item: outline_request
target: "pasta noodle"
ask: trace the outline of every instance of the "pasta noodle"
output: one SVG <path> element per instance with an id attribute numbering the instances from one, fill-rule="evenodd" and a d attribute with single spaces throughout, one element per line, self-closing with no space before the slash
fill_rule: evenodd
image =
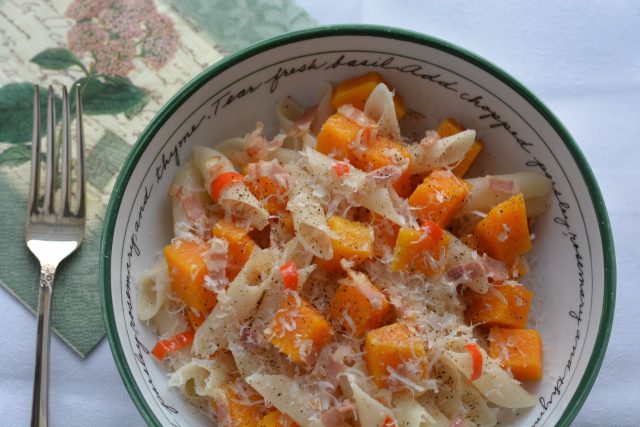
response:
<path id="1" fill-rule="evenodd" d="M 218 397 L 220 393 L 220 387 L 230 380 L 233 369 L 233 362 L 230 357 L 222 353 L 211 359 L 198 359 L 194 358 L 170 375 L 168 384 L 173 387 L 177 387 L 187 392 L 193 390 L 197 396 L 204 397 Z"/>
<path id="2" fill-rule="evenodd" d="M 220 193 L 218 202 L 228 213 L 242 218 L 246 218 L 259 230 L 263 229 L 267 224 L 269 215 L 266 210 L 249 190 L 243 182 L 235 182 L 227 186 Z M 223 155 L 217 151 L 206 147 L 196 147 L 194 150 L 194 159 L 198 167 L 205 179 L 205 188 L 209 188 L 214 180 L 221 174 L 227 172 L 235 171 L 230 161 Z"/>
<path id="3" fill-rule="evenodd" d="M 492 359 L 482 350 L 483 354 L 483 364 L 482 368 L 483 374 L 480 378 L 474 381 L 474 385 L 483 395 L 487 400 L 502 407 L 515 409 L 533 406 L 537 403 L 537 399 L 525 390 L 522 386 L 500 367 L 496 361 Z M 471 356 L 466 353 L 462 353 L 447 351 L 443 354 L 444 359 L 457 368 L 467 379 L 471 377 L 472 367 L 472 363 Z"/>
<path id="4" fill-rule="evenodd" d="M 218 349 L 227 345 L 228 328 L 232 327 L 239 328 L 239 324 L 246 320 L 257 308 L 258 303 L 266 288 L 261 279 L 260 275 L 266 271 L 270 271 L 274 264 L 275 258 L 275 252 L 268 250 L 262 250 L 257 248 L 252 253 L 249 259 L 240 272 L 224 292 L 218 294 L 218 303 L 196 333 L 193 346 L 193 352 L 202 356 L 208 356 L 214 354 Z"/>
<path id="5" fill-rule="evenodd" d="M 138 286 L 138 304 L 137 308 L 138 316 L 141 320 L 146 321 L 151 319 L 156 316 L 167 300 L 169 292 L 169 278 L 167 272 L 167 265 L 163 258 L 159 258 L 153 267 L 149 270 L 140 278 Z"/>
<path id="6" fill-rule="evenodd" d="M 374 88 L 365 105 L 364 111 L 369 117 L 378 122 L 379 131 L 381 135 L 387 136 L 396 141 L 401 141 L 402 139 L 393 100 L 393 94 L 384 83 L 380 83 Z"/>
<path id="7" fill-rule="evenodd" d="M 388 408 L 376 400 L 360 388 L 352 377 L 346 375 L 340 378 L 340 386 L 343 392 L 352 399 L 355 405 L 357 413 L 357 417 L 360 427 L 373 427 L 383 425 L 387 416 L 393 416 L 393 412 Z"/>
<path id="8" fill-rule="evenodd" d="M 429 412 L 426 407 L 419 402 L 413 395 L 404 393 L 395 399 L 393 411 L 399 426 L 408 427 L 416 427 L 437 426 L 438 422 Z M 448 426 L 448 421 L 445 416 L 446 423 L 445 426 Z"/>
<path id="9" fill-rule="evenodd" d="M 315 106 L 306 107 L 287 97 L 276 105 L 273 120 L 279 127 L 272 139 L 262 122 L 242 137 L 226 139 L 214 148 L 199 146 L 178 169 L 169 191 L 173 217 L 173 236 L 161 256 L 138 281 L 137 317 L 153 326 L 159 340 L 149 354 L 163 363 L 169 373 L 168 385 L 223 425 L 242 425 L 248 419 L 259 425 L 272 425 L 276 414 L 282 424 L 305 427 L 443 427 L 464 422 L 468 426 L 490 427 L 499 424 L 497 408 L 520 409 L 537 404 L 516 378 L 525 370 L 528 380 L 542 377 L 541 353 L 537 331 L 522 334 L 532 293 L 519 281 L 527 274 L 525 253 L 531 246 L 530 218 L 545 213 L 552 183 L 544 176 L 526 172 L 466 179 L 454 168 L 458 163 L 469 164 L 468 152 L 477 134 L 469 129 L 441 139 L 430 129 L 421 141 L 405 140 L 396 113 L 403 101 L 373 72 L 337 86 L 321 85 Z M 519 348 L 523 336 L 533 341 Z"/>
<path id="10" fill-rule="evenodd" d="M 514 194 L 522 193 L 524 197 L 528 216 L 535 217 L 545 212 L 549 207 L 549 195 L 552 189 L 552 184 L 551 180 L 542 175 L 531 172 L 517 172 L 517 173 L 476 178 L 466 180 L 471 186 L 471 191 L 465 206 L 465 211 L 470 212 L 474 211 L 487 212 L 496 205 L 506 200 Z"/>
<path id="11" fill-rule="evenodd" d="M 299 170 L 293 170 L 291 174 L 292 176 L 293 184 L 289 194 L 289 201 L 286 208 L 292 213 L 293 224 L 302 244 L 308 251 L 322 259 L 330 259 L 333 255 L 333 250 L 331 244 L 331 237 L 332 233 L 327 224 L 327 218 L 319 200 L 314 194 L 309 185 L 311 178 L 306 172 Z"/>
<path id="12" fill-rule="evenodd" d="M 445 168 L 451 165 L 456 164 L 462 160 L 475 140 L 476 132 L 473 130 L 466 130 L 457 134 L 447 137 L 439 139 L 432 143 L 428 144 L 418 144 L 410 145 L 409 149 L 412 155 L 412 161 L 410 165 L 410 169 L 413 174 L 417 174 L 429 172 L 439 168 Z"/>
<path id="13" fill-rule="evenodd" d="M 297 423 L 311 427 L 322 426 L 320 420 L 315 417 L 315 413 L 310 405 L 311 397 L 299 388 L 298 384 L 287 376 L 281 375 L 274 375 L 252 374 L 246 378 L 247 382 L 279 410 L 289 416 Z"/>
<path id="14" fill-rule="evenodd" d="M 192 236 L 194 231 L 201 233 L 207 225 L 205 213 L 206 205 L 210 203 L 210 199 L 205 189 L 202 176 L 196 169 L 192 161 L 186 161 L 178 170 L 172 182 L 170 193 L 172 204 L 172 212 L 174 224 L 174 235 L 179 238 L 188 238 Z"/>
<path id="15" fill-rule="evenodd" d="M 408 222 L 397 211 L 393 203 L 389 190 L 386 186 L 377 185 L 373 180 L 368 178 L 367 174 L 349 165 L 349 173 L 347 178 L 340 182 L 333 184 L 333 191 L 351 196 L 351 201 L 355 206 L 360 205 L 388 219 L 392 222 L 399 225 L 404 225 Z M 310 174 L 315 177 L 318 182 L 334 167 L 335 161 L 330 158 L 314 150 L 306 149 L 303 153 Z"/>

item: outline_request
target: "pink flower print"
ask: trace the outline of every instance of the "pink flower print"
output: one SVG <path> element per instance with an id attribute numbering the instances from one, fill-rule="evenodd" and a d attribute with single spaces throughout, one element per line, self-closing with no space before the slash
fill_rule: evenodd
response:
<path id="1" fill-rule="evenodd" d="M 132 19 L 132 16 L 128 14 L 126 10 L 110 8 L 105 11 L 101 14 L 101 20 L 110 33 L 117 38 L 134 39 L 144 35 L 144 29 L 140 20 Z"/>
<path id="2" fill-rule="evenodd" d="M 98 73 L 110 76 L 126 76 L 134 67 L 133 59 L 136 57 L 136 49 L 135 44 L 132 40 L 126 39 L 113 39 L 102 45 L 97 49 L 93 51 L 95 58 L 95 68 Z"/>
<path id="3" fill-rule="evenodd" d="M 91 52 L 96 50 L 106 42 L 109 36 L 107 32 L 99 26 L 90 21 L 84 21 L 75 24 L 67 34 L 68 44 L 71 50 L 80 55 L 86 52 Z"/>
<path id="4" fill-rule="evenodd" d="M 153 1 L 154 0 L 111 0 L 111 7 L 127 13 L 131 18 L 133 20 L 140 22 L 145 20 L 149 14 L 157 13 Z"/>
<path id="5" fill-rule="evenodd" d="M 80 21 L 94 18 L 98 16 L 100 12 L 108 6 L 109 0 L 74 0 L 68 7 L 66 11 L 66 16 L 77 21 Z"/>
<path id="6" fill-rule="evenodd" d="M 95 61 L 93 68 L 98 73 L 113 76 L 126 76 L 134 67 L 134 58 L 141 57 L 151 68 L 158 69 L 165 65 L 176 52 L 178 35 L 169 17 L 158 13 L 152 0 L 74 0 L 67 10 L 66 15 L 77 21 L 68 34 L 68 41 L 70 49 L 79 55 L 90 55 Z"/>
<path id="7" fill-rule="evenodd" d="M 174 28 L 171 20 L 167 17 L 158 13 L 154 13 L 149 18 L 147 22 L 147 33 L 142 46 L 142 55 L 145 62 L 153 69 L 159 69 L 167 63 L 177 50 L 177 41 L 178 35 Z"/>

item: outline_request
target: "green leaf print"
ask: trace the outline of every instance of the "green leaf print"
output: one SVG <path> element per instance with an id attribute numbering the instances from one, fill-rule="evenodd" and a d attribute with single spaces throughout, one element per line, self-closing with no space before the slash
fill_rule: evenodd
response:
<path id="1" fill-rule="evenodd" d="M 115 114 L 131 110 L 135 110 L 139 111 L 146 103 L 147 92 L 143 89 L 136 86 L 126 77 L 89 76 L 89 77 L 80 79 L 77 83 L 81 85 L 82 98 L 83 104 L 83 111 L 87 114 Z"/>
<path id="2" fill-rule="evenodd" d="M 31 144 L 21 144 L 19 145 L 12 146 L 0 153 L 0 165 L 17 166 L 29 161 L 30 161 L 31 157 Z"/>
<path id="3" fill-rule="evenodd" d="M 79 66 L 84 69 L 84 67 L 75 54 L 68 50 L 63 48 L 53 48 L 51 49 L 47 49 L 41 52 L 31 59 L 32 62 L 45 69 L 58 70 L 63 70 L 75 65 Z"/>
<path id="4" fill-rule="evenodd" d="M 33 103 L 34 85 L 30 83 L 24 82 L 22 83 L 10 83 L 0 88 L 0 142 L 14 143 L 20 143 L 31 141 L 32 137 Z M 46 118 L 47 96 L 47 89 L 40 87 L 40 114 L 41 134 L 46 135 Z M 61 117 L 61 101 L 60 97 L 54 95 L 56 111 L 56 121 L 59 121 Z"/>

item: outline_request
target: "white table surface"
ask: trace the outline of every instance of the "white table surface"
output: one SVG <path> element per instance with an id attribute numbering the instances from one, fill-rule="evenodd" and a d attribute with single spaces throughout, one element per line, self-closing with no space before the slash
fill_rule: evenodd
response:
<path id="1" fill-rule="evenodd" d="M 640 181 L 638 166 L 640 159 L 640 3 L 631 1 L 585 2 L 581 1 L 547 2 L 427 1 L 299 0 L 300 5 L 322 24 L 343 23 L 375 23 L 407 28 L 439 37 L 464 47 L 499 65 L 525 84 L 547 104 L 574 136 L 589 161 L 602 190 L 612 224 L 617 256 L 618 292 L 613 330 L 604 362 L 594 386 L 575 422 L 575 426 L 640 426 L 640 363 L 638 359 L 637 304 L 640 300 L 640 205 L 638 201 Z M 144 424 L 119 377 L 106 339 L 83 361 L 57 338 L 52 337 L 51 424 L 55 426 L 136 426 Z M 34 316 L 4 290 L 0 292 L 0 426 L 29 425 L 36 327 Z"/>

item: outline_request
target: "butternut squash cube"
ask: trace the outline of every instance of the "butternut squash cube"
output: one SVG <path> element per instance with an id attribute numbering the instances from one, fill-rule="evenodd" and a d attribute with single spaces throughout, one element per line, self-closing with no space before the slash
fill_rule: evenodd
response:
<path id="1" fill-rule="evenodd" d="M 445 118 L 440 124 L 437 130 L 438 135 L 442 138 L 457 134 L 465 130 L 455 119 L 451 118 Z"/>
<path id="2" fill-rule="evenodd" d="M 383 136 L 371 137 L 371 128 L 364 128 L 340 114 L 334 114 L 327 119 L 323 125 L 317 139 L 316 149 L 320 152 L 339 160 L 348 159 L 351 164 L 359 169 L 367 172 L 393 164 L 400 164 L 404 162 L 410 162 L 411 156 L 409 152 L 403 145 Z M 411 186 L 410 175 L 408 169 L 392 184 L 401 197 L 406 197 L 410 194 Z M 352 143 L 359 139 L 360 144 L 366 149 L 352 150 Z"/>
<path id="3" fill-rule="evenodd" d="M 495 327 L 490 330 L 488 341 L 490 342 L 489 353 L 490 357 L 499 361 L 500 365 L 505 369 L 510 369 L 514 377 L 520 381 L 538 380 L 542 378 L 543 367 L 542 360 L 542 340 L 539 332 L 534 329 L 508 329 Z"/>
<path id="4" fill-rule="evenodd" d="M 473 162 L 481 151 L 483 147 L 482 140 L 476 139 L 469 150 L 465 155 L 465 157 L 451 170 L 457 177 L 463 177 L 471 166 Z M 446 118 L 440 125 L 437 131 L 440 137 L 447 137 L 461 132 L 465 130 L 452 118 Z"/>
<path id="5" fill-rule="evenodd" d="M 241 397 L 235 392 L 231 386 L 227 384 L 223 388 L 226 396 L 229 412 L 229 417 L 232 425 L 238 427 L 258 427 L 258 423 L 262 415 L 266 410 L 264 406 L 260 404 L 246 404 L 242 403 L 244 400 L 257 401 L 261 399 L 260 395 L 248 386 L 244 387 L 246 391 L 246 396 Z"/>
<path id="6" fill-rule="evenodd" d="M 426 221 L 421 229 L 417 230 L 412 228 L 400 228 L 394 250 L 393 258 L 390 265 L 391 271 L 420 272 L 428 276 L 444 271 L 444 263 L 449 237 L 442 228 L 432 221 Z"/>
<path id="7" fill-rule="evenodd" d="M 518 193 L 490 210 L 486 217 L 477 224 L 474 230 L 477 240 L 479 250 L 498 260 L 511 264 L 517 256 L 524 254 L 531 249 L 531 242 L 526 213 L 524 198 L 522 193 Z"/>
<path id="8" fill-rule="evenodd" d="M 217 299 L 215 293 L 209 290 L 204 287 L 204 277 L 208 273 L 208 269 L 204 255 L 209 249 L 207 243 L 188 240 L 179 240 L 171 243 L 164 248 L 164 253 L 168 268 L 168 272 L 172 290 L 187 306 L 194 309 L 200 313 L 208 312 L 215 306 Z"/>
<path id="9" fill-rule="evenodd" d="M 422 220 L 432 220 L 445 229 L 450 224 L 451 220 L 464 204 L 466 198 L 470 190 L 470 185 L 449 171 L 434 171 L 424 179 L 423 183 L 417 187 L 408 199 L 409 205 L 416 208 L 415 215 Z"/>
<path id="10" fill-rule="evenodd" d="M 264 332 L 266 339 L 294 362 L 308 364 L 313 362 L 318 351 L 328 342 L 330 335 L 330 325 L 321 313 L 309 302 L 304 298 L 297 299 L 290 295 L 276 313 L 273 320 Z"/>
<path id="11" fill-rule="evenodd" d="M 287 415 L 277 410 L 275 410 L 265 415 L 259 422 L 258 427 L 297 427 L 298 425 Z"/>
<path id="12" fill-rule="evenodd" d="M 332 105 L 336 110 L 342 105 L 350 104 L 357 109 L 364 110 L 365 103 L 371 93 L 379 83 L 385 83 L 386 87 L 390 87 L 382 78 L 381 74 L 374 72 L 369 73 L 343 81 L 336 86 L 332 100 Z M 396 115 L 398 119 L 402 118 L 405 114 L 404 104 L 402 99 L 398 94 L 394 94 L 394 104 Z"/>
<path id="13" fill-rule="evenodd" d="M 364 273 L 354 273 L 350 278 L 342 281 L 330 304 L 329 313 L 329 318 L 345 330 L 357 337 L 362 335 L 367 331 L 382 326 L 388 318 L 391 311 L 391 307 L 386 297 L 369 279 Z"/>
<path id="14" fill-rule="evenodd" d="M 380 136 L 365 142 L 366 149 L 360 150 L 350 150 L 348 158 L 352 165 L 363 171 L 369 172 L 386 166 L 401 164 L 405 162 L 409 165 L 411 160 L 411 155 L 405 146 L 386 137 Z M 397 180 L 393 182 L 392 186 L 401 197 L 406 197 L 410 194 L 411 186 L 409 167 L 408 167 Z"/>
<path id="15" fill-rule="evenodd" d="M 327 220 L 328 227 L 336 234 L 336 237 L 331 239 L 333 250 L 333 258 L 326 260 L 316 258 L 314 262 L 320 267 L 330 271 L 340 271 L 342 268 L 339 260 L 346 259 L 353 261 L 355 265 L 359 264 L 366 259 L 372 257 L 373 234 L 373 230 L 365 224 L 356 221 L 352 221 L 341 217 L 333 216 Z"/>
<path id="16" fill-rule="evenodd" d="M 465 316 L 468 322 L 473 323 L 482 323 L 494 326 L 494 325 L 513 328 L 524 328 L 527 322 L 530 305 L 533 295 L 534 294 L 521 284 L 514 285 L 506 284 L 502 284 L 497 286 L 491 286 L 486 294 L 480 294 L 468 289 L 464 294 L 467 301 L 467 306 L 465 312 Z"/>
<path id="17" fill-rule="evenodd" d="M 316 150 L 324 154 L 339 160 L 346 159 L 350 152 L 350 144 L 358 138 L 358 134 L 362 129 L 359 125 L 340 114 L 336 113 L 329 117 L 322 126 L 317 138 Z M 360 136 L 360 140 L 363 144 L 370 134 L 362 131 Z"/>
<path id="18" fill-rule="evenodd" d="M 226 274 L 229 281 L 233 280 L 242 268 L 248 259 L 255 245 L 253 241 L 248 235 L 249 229 L 236 226 L 233 222 L 223 219 L 217 222 L 213 227 L 212 232 L 213 236 L 227 241 L 228 245 Z"/>
<path id="19" fill-rule="evenodd" d="M 389 368 L 396 370 L 404 371 L 402 366 L 408 362 L 413 363 L 417 362 L 426 355 L 426 351 L 425 346 L 417 336 L 403 323 L 394 323 L 368 332 L 365 341 L 365 353 L 364 357 L 370 374 L 373 378 L 374 383 L 382 388 L 389 384 L 388 382 L 390 373 Z"/>

